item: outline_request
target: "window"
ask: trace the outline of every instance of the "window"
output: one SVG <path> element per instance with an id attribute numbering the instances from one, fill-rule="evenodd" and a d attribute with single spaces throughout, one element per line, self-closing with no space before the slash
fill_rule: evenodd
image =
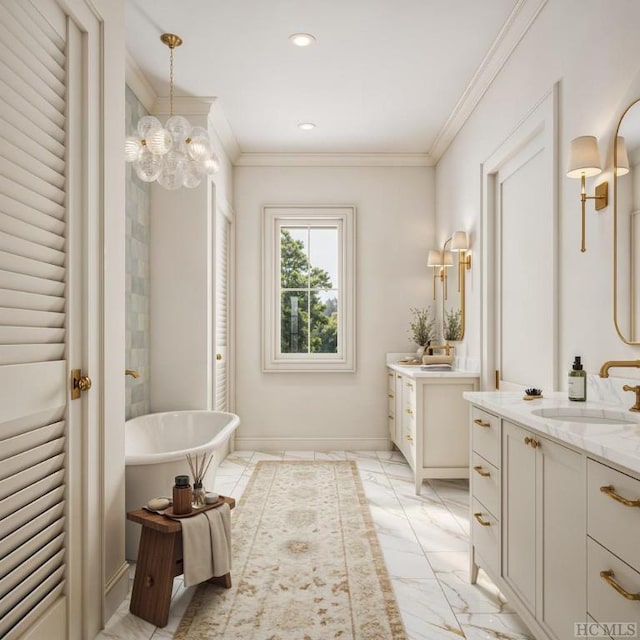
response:
<path id="1" fill-rule="evenodd" d="M 339 206 L 265 206 L 263 221 L 263 371 L 355 371 L 355 254 L 354 245 L 355 211 L 353 207 Z"/>

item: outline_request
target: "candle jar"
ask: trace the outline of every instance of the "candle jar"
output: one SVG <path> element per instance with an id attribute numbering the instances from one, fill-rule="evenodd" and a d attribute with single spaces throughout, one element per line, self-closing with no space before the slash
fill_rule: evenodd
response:
<path id="1" fill-rule="evenodd" d="M 192 510 L 192 490 L 189 481 L 189 475 L 180 475 L 175 477 L 175 485 L 173 488 L 173 513 L 176 515 L 184 515 L 189 514 Z"/>

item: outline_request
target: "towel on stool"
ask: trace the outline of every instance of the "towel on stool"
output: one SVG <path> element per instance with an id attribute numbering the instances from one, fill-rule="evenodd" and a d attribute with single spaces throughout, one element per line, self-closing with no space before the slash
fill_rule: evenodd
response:
<path id="1" fill-rule="evenodd" d="M 209 520 L 212 564 L 213 564 L 213 576 L 217 577 L 225 575 L 231 571 L 231 558 L 232 554 L 231 541 L 230 507 L 226 503 L 217 508 L 204 513 Z"/>
<path id="2" fill-rule="evenodd" d="M 230 571 L 231 565 L 231 542 L 230 509 L 226 503 L 215 509 L 212 509 L 193 517 L 181 519 L 182 529 L 184 582 L 186 587 L 205 581 L 212 577 L 224 575 Z"/>

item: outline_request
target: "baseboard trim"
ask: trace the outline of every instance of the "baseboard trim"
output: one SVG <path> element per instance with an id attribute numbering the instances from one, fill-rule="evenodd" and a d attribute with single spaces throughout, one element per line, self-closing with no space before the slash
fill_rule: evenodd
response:
<path id="1" fill-rule="evenodd" d="M 281 451 L 345 451 L 350 450 L 373 451 L 386 451 L 391 449 L 391 443 L 389 438 L 381 437 L 278 437 L 256 436 L 235 436 L 234 450 Z"/>
<path id="2" fill-rule="evenodd" d="M 108 581 L 105 586 L 104 593 L 104 603 L 105 603 L 103 624 L 105 624 L 115 612 L 128 595 L 129 587 L 129 563 L 125 561 Z"/>

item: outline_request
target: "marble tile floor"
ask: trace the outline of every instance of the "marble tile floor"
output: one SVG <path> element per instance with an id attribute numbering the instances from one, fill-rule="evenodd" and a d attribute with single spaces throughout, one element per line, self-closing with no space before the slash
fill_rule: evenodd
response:
<path id="1" fill-rule="evenodd" d="M 482 570 L 477 585 L 470 585 L 468 580 L 469 544 L 468 482 L 464 480 L 433 480 L 423 483 L 420 496 L 416 496 L 410 469 L 403 456 L 397 451 L 375 452 L 317 452 L 309 451 L 263 452 L 235 451 L 220 464 L 216 480 L 216 492 L 240 498 L 257 462 L 261 460 L 314 460 L 354 459 L 357 464 L 409 640 L 489 640 L 533 640 L 533 637 Z M 195 588 L 185 589 L 179 576 L 175 581 L 169 623 L 165 628 L 158 628 L 128 613 L 129 601 L 125 600 L 96 640 L 167 640 L 172 639 Z M 129 578 L 132 584 L 134 571 L 132 566 Z"/>

